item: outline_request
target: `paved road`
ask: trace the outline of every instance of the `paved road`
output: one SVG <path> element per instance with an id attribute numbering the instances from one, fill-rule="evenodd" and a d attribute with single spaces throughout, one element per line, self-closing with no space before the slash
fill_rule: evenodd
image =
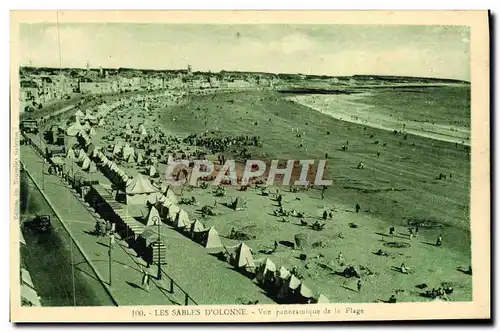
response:
<path id="1" fill-rule="evenodd" d="M 36 289 L 41 297 L 42 306 L 113 306 L 114 303 L 93 271 L 73 242 L 57 217 L 52 216 L 53 232 L 49 234 L 37 235 L 29 231 L 22 229 L 28 250 L 21 250 L 21 259 L 30 272 Z M 51 209 L 26 173 L 21 173 L 21 216 L 28 217 L 37 214 L 52 214 Z"/>
<path id="2" fill-rule="evenodd" d="M 40 158 L 31 147 L 21 146 L 21 159 L 27 170 L 41 187 L 43 182 L 43 191 L 58 214 L 62 218 L 62 222 L 68 227 L 73 237 L 83 249 L 100 276 L 107 283 L 109 278 L 108 239 L 97 238 L 88 233 L 94 229 L 95 220 L 83 204 L 69 190 L 58 177 L 42 173 Z M 112 284 L 110 288 L 113 296 L 119 305 L 148 305 L 161 304 L 168 305 L 180 303 L 164 290 L 157 287 L 153 283 L 149 293 L 141 288 L 142 273 L 141 268 L 133 258 L 117 244 L 112 252 Z M 56 243 L 47 243 L 48 250 L 53 247 Z M 81 261 L 75 261 L 75 269 Z"/>

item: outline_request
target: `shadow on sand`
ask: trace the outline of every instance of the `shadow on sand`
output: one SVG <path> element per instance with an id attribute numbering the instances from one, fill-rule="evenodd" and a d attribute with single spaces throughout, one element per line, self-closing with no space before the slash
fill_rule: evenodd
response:
<path id="1" fill-rule="evenodd" d="M 344 285 L 343 284 L 342 288 L 349 290 L 353 292 L 357 292 L 357 291 L 351 288 Z"/>
<path id="2" fill-rule="evenodd" d="M 408 240 L 409 238 L 408 236 L 392 235 L 391 235 L 384 233 L 379 232 L 375 232 L 374 234 L 382 236 L 386 238 L 396 238 Z"/>
<path id="3" fill-rule="evenodd" d="M 228 202 L 218 202 L 218 204 L 222 205 L 230 209 L 233 209 L 233 204 Z"/>
<path id="4" fill-rule="evenodd" d="M 137 289 L 141 289 L 143 288 L 138 285 L 134 283 L 127 281 L 126 283 L 133 288 Z"/>
<path id="5" fill-rule="evenodd" d="M 387 300 L 377 299 L 377 302 L 387 303 L 391 304 L 389 303 L 397 303 L 389 300 Z"/>
<path id="6" fill-rule="evenodd" d="M 101 242 L 95 242 L 98 244 L 107 248 L 109 248 L 109 245 L 107 244 L 105 244 Z"/>
<path id="7" fill-rule="evenodd" d="M 465 269 L 460 267 L 456 269 L 456 270 L 465 274 L 469 275 L 473 274 L 467 269 Z"/>
<path id="8" fill-rule="evenodd" d="M 295 246 L 293 242 L 285 240 L 282 240 L 278 242 L 279 244 L 289 248 L 292 248 L 292 250 Z"/>
<path id="9" fill-rule="evenodd" d="M 400 267 L 395 266 L 391 266 L 391 270 L 394 271 L 399 272 L 399 273 L 403 274 Z"/>

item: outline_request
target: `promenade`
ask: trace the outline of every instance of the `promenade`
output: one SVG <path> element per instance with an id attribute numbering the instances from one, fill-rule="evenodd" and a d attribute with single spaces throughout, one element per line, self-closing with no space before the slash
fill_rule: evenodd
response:
<path id="1" fill-rule="evenodd" d="M 166 225 L 162 229 L 162 235 L 166 240 L 167 264 L 162 268 L 171 278 L 199 304 L 236 304 L 248 301 L 258 301 L 261 305 L 274 303 L 259 287 L 246 277 L 235 271 L 228 265 L 209 254 L 204 248 L 179 233 L 174 229 Z M 74 238 L 85 252 L 105 284 L 109 281 L 108 238 L 99 238 L 91 234 L 96 222 L 90 211 L 59 177 L 42 173 L 41 157 L 29 146 L 21 146 L 21 159 L 28 171 L 39 185 Z M 112 253 L 112 284 L 109 290 L 119 305 L 152 305 L 159 304 L 170 305 L 175 304 L 184 305 L 185 295 L 174 286 L 175 292 L 170 294 L 170 281 L 164 276 L 161 281 L 156 280 L 157 267 L 153 265 L 147 270 L 143 261 L 135 257 L 135 253 L 122 241 L 117 239 Z M 142 269 L 146 269 L 152 277 L 149 294 L 141 288 Z"/>
<path id="2" fill-rule="evenodd" d="M 63 224 L 67 227 L 73 238 L 82 249 L 101 280 L 107 286 L 118 305 L 171 305 L 181 303 L 174 296 L 161 287 L 157 287 L 153 279 L 151 280 L 149 293 L 141 287 L 141 283 L 143 275 L 141 268 L 146 269 L 142 262 L 135 259 L 126 252 L 121 241 L 117 240 L 112 250 L 111 279 L 111 286 L 107 285 L 109 281 L 109 277 L 108 238 L 98 238 L 90 233 L 94 229 L 96 220 L 77 197 L 73 194 L 62 180 L 56 176 L 42 173 L 42 164 L 41 159 L 30 146 L 21 146 L 21 160 L 29 173 L 43 191 L 51 206 L 59 216 Z M 149 272 L 153 276 L 157 275 L 154 269 L 150 267 Z"/>

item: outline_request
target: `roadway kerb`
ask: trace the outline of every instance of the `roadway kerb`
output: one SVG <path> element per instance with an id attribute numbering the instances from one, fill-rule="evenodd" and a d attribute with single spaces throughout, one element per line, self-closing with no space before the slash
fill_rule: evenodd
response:
<path id="1" fill-rule="evenodd" d="M 50 200 L 41 189 L 38 183 L 35 178 L 31 175 L 29 171 L 25 168 L 26 173 L 34 184 L 52 210 L 55 215 L 61 222 L 66 231 L 73 241 L 82 255 L 88 263 L 98 278 L 101 283 L 108 293 L 116 306 L 120 305 L 113 292 L 108 285 L 104 280 L 100 273 L 86 254 L 82 247 L 78 241 L 72 234 L 69 229 L 64 220 L 58 212 L 56 207 L 52 204 Z"/>
<path id="2" fill-rule="evenodd" d="M 54 204 L 45 192 L 44 196 L 56 213 L 56 216 L 61 220 L 62 224 L 78 245 L 80 250 L 85 253 L 84 255 L 85 259 L 91 262 L 88 252 L 84 252 L 81 248 L 88 248 L 91 246 L 101 252 L 100 254 L 93 252 L 96 257 L 97 263 L 95 262 L 90 263 L 95 271 L 103 270 L 103 269 L 107 271 L 109 265 L 105 264 L 99 268 L 99 267 L 95 265 L 104 260 L 102 258 L 103 256 L 107 258 L 107 245 L 104 249 L 102 244 L 96 246 L 98 241 L 95 241 L 95 237 L 91 237 L 84 233 L 90 231 L 88 226 L 92 226 L 96 223 L 88 222 L 87 227 L 78 223 L 71 223 L 71 228 L 67 223 L 61 212 L 56 207 L 54 210 Z M 113 273 L 113 282 L 116 277 L 120 277 L 124 283 L 127 283 L 129 288 L 131 283 L 123 278 L 131 276 L 131 269 L 128 269 L 129 265 L 121 263 L 123 264 L 112 265 L 113 270 L 118 272 Z M 160 287 L 162 286 L 154 284 L 158 288 L 158 292 L 162 294 L 160 297 L 161 301 L 155 300 L 149 296 L 153 295 L 153 289 L 151 289 L 151 293 L 148 295 L 152 301 L 156 302 L 156 304 L 165 304 L 166 301 L 174 303 L 178 303 L 178 301 L 169 299 Z M 113 256 L 121 256 L 122 259 L 129 262 L 132 260 L 135 265 L 140 265 L 125 251 L 123 249 L 121 255 L 114 251 L 115 255 Z M 102 273 L 96 273 L 101 281 L 105 286 L 105 288 L 113 293 L 110 288 L 106 279 L 102 277 Z M 141 288 L 137 285 L 142 280 L 142 271 L 137 276 L 133 278 L 135 284 L 134 288 Z M 73 196 L 74 204 L 77 204 L 88 213 L 83 204 L 75 198 L 76 194 L 73 193 L 68 196 Z M 61 183 L 55 185 L 61 187 L 69 194 L 65 185 L 61 186 L 62 180 L 55 176 L 45 175 L 52 179 L 57 178 Z M 146 296 L 146 295 L 135 292 L 134 298 Z M 45 185 L 48 192 L 51 188 L 50 183 Z M 125 297 L 126 302 L 133 300 L 133 298 Z M 77 241 L 75 234 L 82 234 Z M 90 216 L 84 220 L 96 220 Z M 120 263 L 117 258 L 112 260 L 115 262 Z M 120 300 L 120 305 L 124 305 L 124 301 Z M 84 246 L 81 240 L 83 240 L 87 246 Z M 122 273 L 119 273 L 120 267 L 122 267 Z M 114 296 L 115 300 L 117 296 L 115 292 Z M 132 305 L 140 303 L 128 303 Z M 123 268 L 122 265 L 124 265 L 128 268 Z M 147 301 L 144 297 L 142 300 Z M 143 303 L 147 305 L 151 303 Z M 159 294 L 155 292 L 156 295 L 160 295 Z M 29 174 L 33 179 L 34 177 Z M 116 289 L 113 286 L 111 288 Z"/>

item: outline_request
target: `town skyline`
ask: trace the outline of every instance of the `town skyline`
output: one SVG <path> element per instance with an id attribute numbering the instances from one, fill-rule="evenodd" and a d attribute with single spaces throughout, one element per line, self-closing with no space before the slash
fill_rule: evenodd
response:
<path id="1" fill-rule="evenodd" d="M 117 24 L 22 24 L 20 31 L 20 66 L 56 68 L 84 68 L 88 62 L 93 69 L 101 67 L 108 69 L 127 68 L 141 70 L 181 70 L 192 64 L 193 71 L 206 72 L 234 71 L 336 76 L 368 75 L 437 78 L 470 81 L 469 58 L 469 30 L 463 27 L 384 26 L 298 25 L 243 25 Z M 166 54 L 165 58 L 157 55 Z"/>

